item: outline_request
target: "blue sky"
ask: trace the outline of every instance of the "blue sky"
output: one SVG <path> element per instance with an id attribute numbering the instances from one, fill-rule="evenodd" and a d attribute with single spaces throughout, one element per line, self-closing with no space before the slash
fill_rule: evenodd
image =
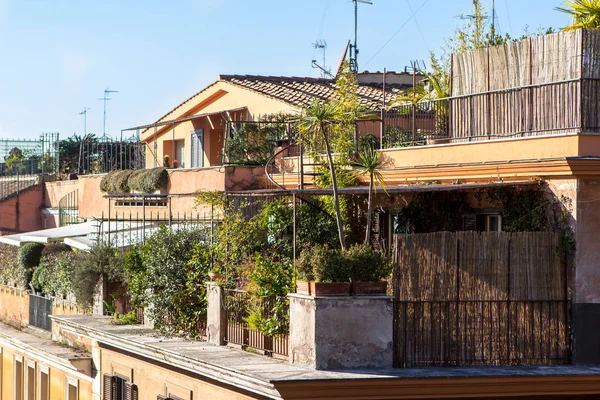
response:
<path id="1" fill-rule="evenodd" d="M 240 74 L 318 76 L 318 71 L 310 68 L 313 57 L 321 60 L 321 53 L 316 54 L 312 44 L 318 39 L 327 41 L 327 64 L 334 65 L 338 63 L 347 40 L 353 35 L 353 5 L 349 0 L 6 0 L 0 0 L 0 138 L 35 138 L 42 132 L 60 132 L 62 138 L 83 132 L 83 119 L 78 113 L 88 106 L 88 132 L 102 133 L 103 103 L 98 100 L 106 87 L 117 90 L 108 103 L 108 133 L 116 135 L 124 128 L 152 122 L 193 94 L 217 79 L 218 74 Z M 429 50 L 438 50 L 461 21 L 456 15 L 470 13 L 472 0 L 373 0 L 374 5 L 361 5 L 359 19 L 360 70 L 402 70 L 414 59 L 427 59 Z M 553 10 L 562 0 L 496 0 L 499 31 L 518 37 L 528 25 L 531 32 L 541 26 L 558 28 L 568 24 L 568 17 Z M 493 0 L 483 0 L 487 7 Z"/>

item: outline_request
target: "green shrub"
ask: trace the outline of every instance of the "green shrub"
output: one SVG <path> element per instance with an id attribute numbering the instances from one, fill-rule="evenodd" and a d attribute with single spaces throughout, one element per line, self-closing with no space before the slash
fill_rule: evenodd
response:
<path id="1" fill-rule="evenodd" d="M 167 187 L 169 179 L 169 175 L 167 169 L 162 167 L 157 167 L 157 168 L 142 170 L 138 170 L 133 172 L 128 175 L 128 189 L 143 193 L 151 193 L 157 190 L 163 189 Z"/>
<path id="2" fill-rule="evenodd" d="M 335 249 L 330 249 L 328 246 L 316 245 L 302 251 L 296 262 L 298 277 L 303 280 L 321 282 L 346 282 L 350 280 L 349 272 L 347 265 L 344 261 L 341 250 Z"/>
<path id="3" fill-rule="evenodd" d="M 370 245 L 358 244 L 349 248 L 344 254 L 344 261 L 347 265 L 350 277 L 354 281 L 379 281 L 388 276 L 391 271 L 391 264 L 385 255 L 380 251 L 373 249 Z"/>
<path id="4" fill-rule="evenodd" d="M 134 171 L 129 175 L 128 180 L 128 184 L 130 191 L 140 191 L 139 188 L 141 184 L 140 182 L 143 176 L 146 172 L 148 170 L 144 169 L 139 169 Z"/>
<path id="5" fill-rule="evenodd" d="M 0 283 L 7 285 L 13 286 L 26 287 L 27 283 L 27 279 L 26 269 L 18 262 L 17 257 L 19 251 L 18 247 L 8 245 L 4 244 L 0 244 Z"/>
<path id="6" fill-rule="evenodd" d="M 26 268 L 33 268 L 38 266 L 42 255 L 42 250 L 44 249 L 44 245 L 40 243 L 27 243 L 20 247 L 18 254 L 18 260 L 19 264 Z"/>
<path id="7" fill-rule="evenodd" d="M 46 294 L 63 297 L 73 294 L 73 273 L 77 264 L 82 261 L 82 255 L 78 254 L 71 250 L 65 251 L 58 251 L 59 247 L 54 249 L 57 250 L 43 256 L 39 265 L 34 272 L 32 279 L 32 283 L 36 289 L 41 291 Z"/>
<path id="8" fill-rule="evenodd" d="M 93 296 L 94 298 L 100 278 L 104 277 L 108 282 L 123 282 L 125 278 L 124 269 L 123 270 L 124 258 L 113 247 L 103 244 L 98 244 L 90 249 L 75 266 L 72 273 L 73 291 L 78 303 L 84 306 L 93 306 Z"/>
<path id="9" fill-rule="evenodd" d="M 124 314 L 116 313 L 115 314 L 112 321 L 111 320 L 111 324 L 116 325 L 129 325 L 136 324 L 138 323 L 137 318 L 136 310 L 132 310 L 129 312 Z"/>
<path id="10" fill-rule="evenodd" d="M 129 193 L 130 189 L 128 182 L 129 177 L 131 176 L 134 171 L 132 170 L 122 170 L 115 174 L 113 180 L 113 191 L 117 193 Z"/>
<path id="11" fill-rule="evenodd" d="M 294 291 L 295 285 L 295 279 L 293 265 L 290 260 L 276 260 L 265 257 L 257 253 L 255 256 L 254 269 L 251 273 L 251 286 L 249 293 L 248 315 L 245 320 L 251 329 L 256 329 L 268 336 L 280 334 L 287 334 L 289 330 L 289 302 L 287 298 L 287 294 Z"/>
<path id="12" fill-rule="evenodd" d="M 205 231 L 197 229 L 188 229 L 172 230 L 163 225 L 158 231 L 147 239 L 143 247 L 127 257 L 125 267 L 129 280 L 129 289 L 132 296 L 138 302 L 143 301 L 141 305 L 151 304 L 148 317 L 163 334 L 182 334 L 196 338 L 200 334 L 197 329 L 198 323 L 206 317 L 206 290 L 205 283 L 208 279 L 208 273 L 210 269 L 210 252 L 209 245 L 202 242 L 205 236 Z M 196 257 L 192 259 L 192 250 Z"/>
<path id="13" fill-rule="evenodd" d="M 53 243 L 46 245 L 42 251 L 42 258 L 61 253 L 66 252 L 70 252 L 73 250 L 69 246 L 62 243 Z"/>
<path id="14" fill-rule="evenodd" d="M 296 262 L 296 267 L 299 278 L 303 280 L 321 282 L 341 282 L 353 280 L 358 281 L 378 281 L 388 276 L 391 270 L 391 265 L 386 257 L 382 252 L 373 249 L 368 245 L 358 244 L 345 251 L 337 249 L 331 249 L 327 246 L 317 245 L 302 251 Z"/>
<path id="15" fill-rule="evenodd" d="M 114 184 L 116 175 L 122 171 L 118 170 L 114 170 L 105 175 L 101 180 L 100 184 L 100 188 L 102 192 L 107 193 L 111 192 L 115 192 L 115 186 Z"/>

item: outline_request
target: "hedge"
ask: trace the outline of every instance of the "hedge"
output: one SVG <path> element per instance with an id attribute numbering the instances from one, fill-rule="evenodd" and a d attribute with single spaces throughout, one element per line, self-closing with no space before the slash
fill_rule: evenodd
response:
<path id="1" fill-rule="evenodd" d="M 169 178 L 168 171 L 162 167 L 138 170 L 121 170 L 113 171 L 104 176 L 100 184 L 100 188 L 103 192 L 122 193 L 127 193 L 131 191 L 135 191 L 143 193 L 150 193 L 167 187 Z"/>
<path id="2" fill-rule="evenodd" d="M 17 257 L 19 264 L 26 268 L 31 268 L 36 267 L 39 265 L 42 254 L 43 248 L 44 250 L 44 245 L 40 243 L 27 243 L 20 247 Z"/>

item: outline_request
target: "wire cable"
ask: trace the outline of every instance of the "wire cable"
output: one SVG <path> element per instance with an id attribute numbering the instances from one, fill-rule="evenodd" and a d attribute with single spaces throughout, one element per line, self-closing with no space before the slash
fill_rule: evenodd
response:
<path id="1" fill-rule="evenodd" d="M 424 43 L 426 48 L 427 48 L 428 52 L 432 52 L 431 51 L 426 40 L 419 23 L 413 10 L 409 0 L 406 0 L 406 2 L 408 6 L 411 13 L 413 14 L 415 23 L 419 32 Z"/>
<path id="2" fill-rule="evenodd" d="M 365 67 L 390 43 L 402 30 L 415 16 L 430 0 L 426 0 L 400 27 L 381 47 L 365 64 Z"/>

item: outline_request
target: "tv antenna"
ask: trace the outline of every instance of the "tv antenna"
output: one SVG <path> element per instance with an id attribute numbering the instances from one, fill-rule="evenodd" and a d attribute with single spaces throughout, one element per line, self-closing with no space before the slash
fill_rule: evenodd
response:
<path id="1" fill-rule="evenodd" d="M 485 19 L 489 19 L 488 15 L 477 16 L 473 14 L 460 14 L 455 16 L 455 18 L 458 18 L 462 20 Z M 495 0 L 492 0 L 492 14 L 491 31 L 492 37 L 495 37 L 495 31 L 496 24 L 495 26 L 496 19 Z"/>
<path id="2" fill-rule="evenodd" d="M 107 100 L 111 100 L 111 98 L 109 97 L 111 93 L 117 93 L 119 92 L 115 90 L 111 90 L 107 87 L 104 91 L 104 95 L 103 98 L 99 98 L 98 100 L 102 100 L 104 104 L 103 121 L 103 134 L 102 138 L 106 140 L 106 121 L 107 117 L 106 108 L 106 102 Z"/>
<path id="3" fill-rule="evenodd" d="M 317 40 L 313 45 L 316 50 L 322 50 L 322 65 L 318 65 L 317 60 L 312 60 L 312 68 L 317 68 L 321 70 L 321 77 L 324 78 L 329 77 L 333 77 L 333 74 L 331 74 L 330 69 L 327 68 L 326 63 L 326 55 L 327 45 L 326 41 L 322 40 Z"/>
<path id="4" fill-rule="evenodd" d="M 358 3 L 371 5 L 374 3 L 369 0 L 353 0 L 354 6 L 354 43 L 350 45 L 350 62 L 349 60 L 350 66 L 350 70 L 355 73 L 358 73 L 358 63 L 357 59 L 359 52 L 357 45 L 358 27 Z"/>
<path id="5" fill-rule="evenodd" d="M 87 137 L 87 113 L 90 109 L 91 108 L 84 107 L 83 111 L 79 113 L 79 115 L 83 115 L 84 123 L 84 139 L 86 135 Z"/>

